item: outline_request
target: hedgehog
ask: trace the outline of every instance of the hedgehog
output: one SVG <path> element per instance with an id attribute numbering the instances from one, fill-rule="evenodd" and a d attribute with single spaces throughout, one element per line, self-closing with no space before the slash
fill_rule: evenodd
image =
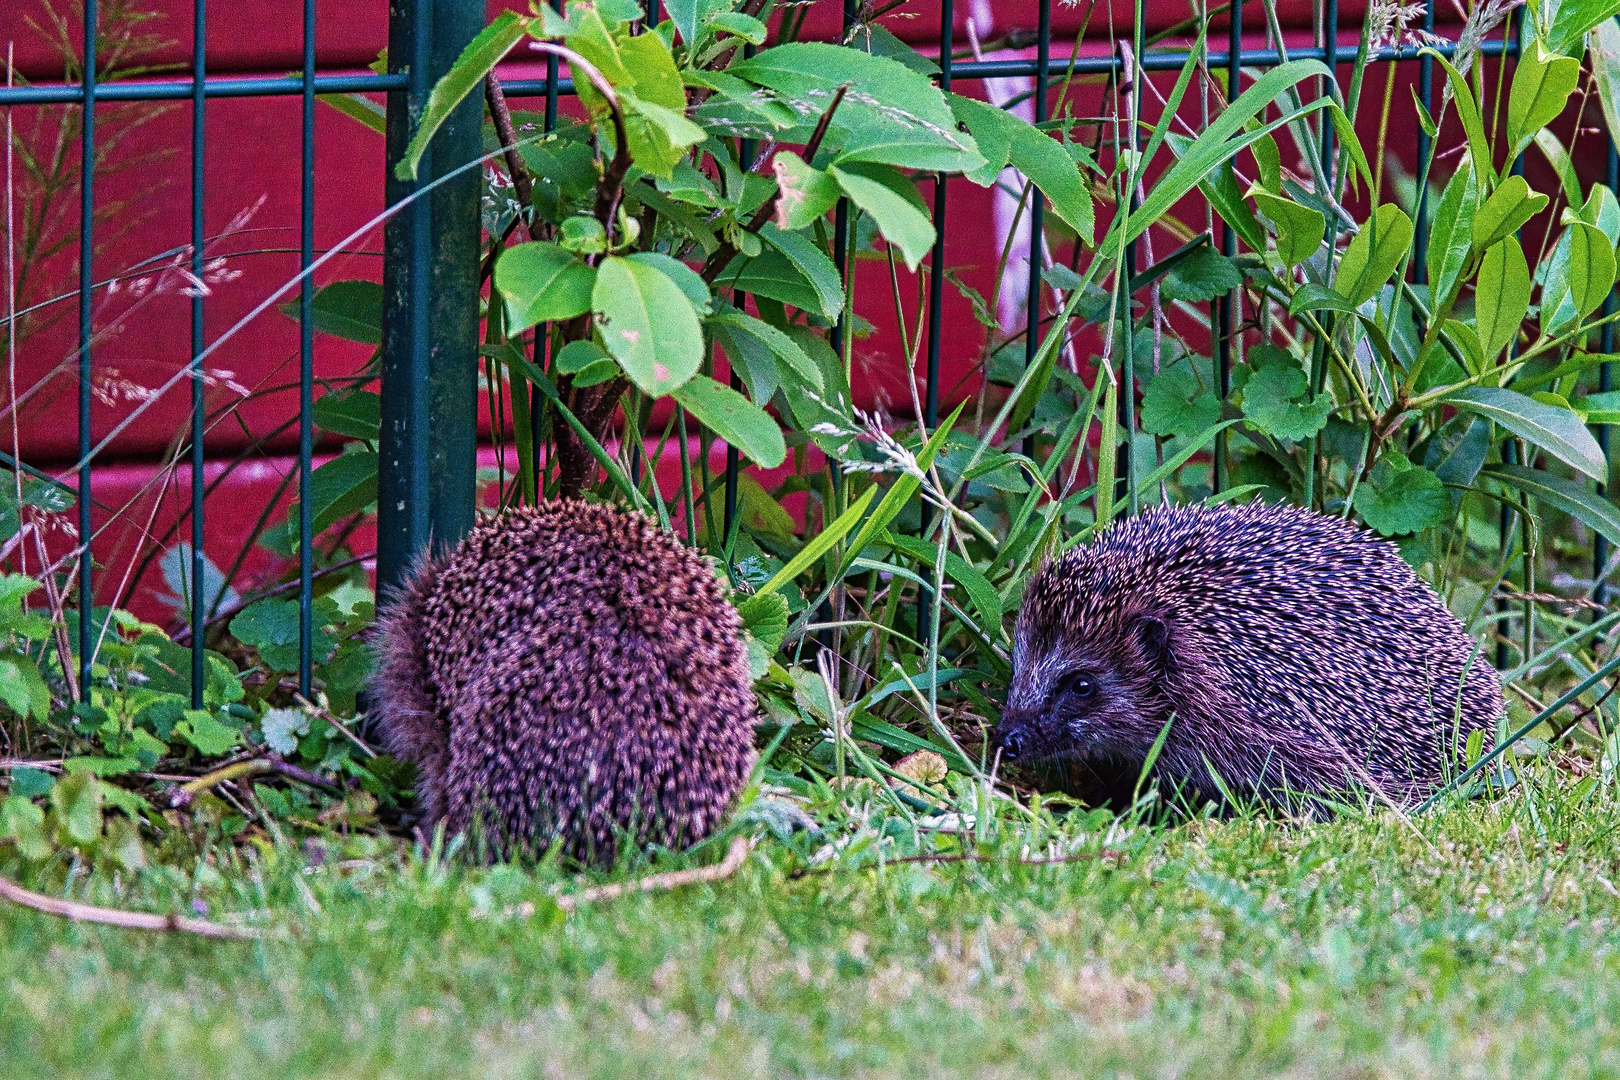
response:
<path id="1" fill-rule="evenodd" d="M 601 865 L 618 857 L 621 840 L 674 847 L 694 843 L 715 829 L 752 769 L 756 705 L 739 616 L 705 560 L 643 515 L 576 499 L 511 510 L 475 528 L 449 553 L 419 561 L 379 619 L 370 711 L 392 754 L 418 766 L 417 794 L 423 825 L 471 835 L 493 855 L 540 854 L 555 844 L 578 861 Z"/>
<path id="2" fill-rule="evenodd" d="M 1028 582 L 1015 631 L 1012 679 L 996 734 L 1003 757 L 1023 762 L 1083 762 L 1115 789 L 1131 790 L 1165 731 L 1149 777 L 1195 803 L 1241 801 L 1314 817 L 1330 816 L 1337 801 L 1358 792 L 1400 807 L 1412 806 L 1456 771 L 1473 732 L 1489 747 L 1504 711 L 1500 682 L 1458 620 L 1403 560 L 1394 544 L 1352 524 L 1295 507 L 1255 503 L 1233 507 L 1158 507 L 1105 529 L 1091 544 L 1071 549 L 1044 564 Z"/>

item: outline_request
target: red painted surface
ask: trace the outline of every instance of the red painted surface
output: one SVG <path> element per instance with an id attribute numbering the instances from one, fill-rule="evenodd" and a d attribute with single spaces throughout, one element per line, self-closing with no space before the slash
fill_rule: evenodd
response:
<path id="1" fill-rule="evenodd" d="M 97 203 L 110 213 L 99 226 L 94 275 L 121 283 L 96 294 L 94 438 L 109 438 L 94 479 L 101 573 L 97 599 L 109 601 L 142 557 L 184 535 L 189 474 L 161 464 L 186 433 L 191 405 L 183 372 L 190 350 L 190 301 L 182 275 L 147 262 L 183 248 L 190 236 L 190 104 L 101 107 L 97 121 L 108 134 L 139 120 L 119 147 L 120 166 L 97 175 Z M 232 563 L 293 460 L 298 345 L 297 324 L 272 308 L 248 317 L 297 273 L 300 101 L 284 98 L 212 100 L 207 108 L 205 209 L 210 259 L 221 259 L 203 308 L 208 341 L 224 341 L 207 360 L 211 471 L 259 441 L 263 447 L 208 497 L 208 555 L 223 566 Z M 17 385 L 31 390 L 19 412 L 22 458 L 47 470 L 68 470 L 76 455 L 76 244 L 36 267 L 24 304 L 57 298 L 21 349 Z M 382 211 L 383 139 L 357 123 L 322 106 L 316 120 L 315 240 L 318 251 L 338 245 Z M 855 394 L 858 405 L 909 415 L 912 400 L 886 260 L 862 259 L 850 288 L 854 307 L 875 329 L 855 344 Z M 300 5 L 277 0 L 263 5 L 212 4 L 208 41 L 211 73 L 285 74 L 301 64 Z M 952 180 L 945 236 L 945 263 L 970 287 L 992 296 L 1001 250 L 993 192 Z M 319 8 L 318 57 L 323 72 L 361 70 L 386 40 L 386 5 L 374 2 L 337 6 L 328 1 Z M 987 339 L 966 298 L 947 285 L 941 339 L 941 396 L 948 404 L 978 389 L 975 373 Z M 15 41 L 18 71 L 41 83 L 61 75 L 61 66 L 23 18 L 40 15 L 39 0 L 0 4 L 0 42 Z M 986 44 L 1035 23 L 1034 3 L 956 0 L 956 41 L 967 42 L 969 21 Z M 190 3 L 156 0 L 149 5 L 164 15 L 150 29 L 173 43 L 154 56 L 185 74 L 190 57 Z M 372 228 L 317 273 L 317 281 L 380 277 L 380 228 Z M 1084 54 L 1101 55 L 1130 32 L 1130 3 L 1114 0 L 1092 8 Z M 319 336 L 314 351 L 318 379 L 343 380 L 365 367 L 370 348 Z M 897 35 L 920 43 L 938 39 L 938 3 L 908 4 L 913 17 L 884 20 Z M 1058 72 L 1088 7 L 1053 4 L 1054 72 Z M 14 122 L 46 145 L 65 111 L 60 108 L 16 108 Z M 254 551 L 244 560 L 239 587 L 261 584 L 286 571 L 267 552 Z M 1102 81 L 1077 79 L 1069 91 L 1075 116 L 1103 112 Z M 841 4 L 823 0 L 810 10 L 809 36 L 835 36 Z M 156 567 L 134 584 L 142 614 L 158 615 Z M 900 289 L 909 331 L 917 326 L 917 279 L 901 269 Z M 1185 6 L 1151 3 L 1149 28 L 1167 28 L 1185 17 Z M 1398 68 L 1396 114 L 1405 117 L 1415 62 Z M 1286 26 L 1309 26 L 1309 2 L 1291 0 L 1280 7 Z M 1156 257 L 1171 251 L 1182 239 L 1157 228 L 1148 237 Z M 1416 132 L 1412 124 L 1392 134 L 1392 143 L 1409 162 Z M 77 192 L 69 194 L 59 226 L 76 228 Z M 985 82 L 957 82 L 957 93 L 996 95 Z M 527 58 L 513 61 L 508 76 L 543 73 Z M 1341 24 L 1355 28 L 1363 9 L 1345 4 Z M 1347 61 L 1354 56 L 1355 32 L 1345 32 L 1340 50 Z M 1208 334 L 1188 327 L 1188 344 L 1204 349 Z M 1200 223 L 1203 210 L 1190 200 L 1180 217 Z M 1308 29 L 1286 35 L 1295 48 L 1310 43 Z M 357 532 L 351 550 L 369 551 L 371 535 Z M 1159 94 L 1168 93 L 1174 72 L 1154 77 Z M 1361 134 L 1370 152 L 1378 132 L 1366 123 Z M 1190 96 L 1183 114 L 1196 124 L 1197 96 Z M 1217 27 L 1211 48 L 1224 49 L 1224 31 Z M 1376 91 L 1368 89 L 1368 113 L 1376 113 Z M 1262 37 L 1250 36 L 1246 48 L 1264 47 Z M 660 481 L 673 491 L 679 471 Z"/>

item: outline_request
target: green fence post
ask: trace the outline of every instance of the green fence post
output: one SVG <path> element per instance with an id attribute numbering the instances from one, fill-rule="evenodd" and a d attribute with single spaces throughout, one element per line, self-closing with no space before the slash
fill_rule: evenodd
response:
<path id="1" fill-rule="evenodd" d="M 443 184 L 390 219 L 384 232 L 384 295 L 378 521 L 378 585 L 383 590 L 399 581 L 423 546 L 454 544 L 474 523 L 479 299 L 480 173 L 475 168 Z M 482 96 L 470 94 L 434 137 L 415 181 L 399 180 L 394 174 L 435 82 L 483 27 L 484 5 L 476 0 L 390 0 L 389 71 L 408 75 L 408 89 L 388 94 L 386 199 L 390 206 L 481 154 Z"/>

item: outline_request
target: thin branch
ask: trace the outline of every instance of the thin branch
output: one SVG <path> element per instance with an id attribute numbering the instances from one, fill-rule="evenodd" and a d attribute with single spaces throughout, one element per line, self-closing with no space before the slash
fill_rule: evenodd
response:
<path id="1" fill-rule="evenodd" d="M 886 859 L 881 862 L 853 868 L 828 865 L 799 869 L 788 876 L 794 880 L 813 875 L 830 873 L 838 869 L 865 870 L 903 864 L 929 864 L 974 863 L 1038 866 L 1111 859 L 1117 863 L 1125 858 L 1125 851 L 1107 848 L 1094 852 L 1081 852 L 1049 857 L 1012 859 L 974 854 L 926 854 Z"/>
<path id="2" fill-rule="evenodd" d="M 614 155 L 598 184 L 595 215 L 607 231 L 608 247 L 612 247 L 613 224 L 622 196 L 623 181 L 632 163 L 623 110 L 613 86 L 594 65 L 571 49 L 545 41 L 537 41 L 530 44 L 534 50 L 555 55 L 567 61 L 576 73 L 583 72 L 596 91 L 602 95 L 610 109 L 615 131 L 616 146 Z"/>
<path id="3" fill-rule="evenodd" d="M 564 911 L 571 911 L 584 904 L 611 900 L 627 894 L 665 891 L 691 884 L 714 882 L 732 876 L 746 861 L 751 845 L 746 837 L 738 836 L 733 838 L 725 857 L 720 863 L 696 869 L 657 874 L 626 882 L 608 884 L 585 889 L 578 892 L 554 897 L 555 902 Z"/>
<path id="4" fill-rule="evenodd" d="M 525 164 L 516 149 L 517 136 L 501 85 L 493 70 L 486 77 L 485 83 L 486 95 L 493 123 L 504 152 L 504 158 L 520 206 L 526 211 L 532 206 L 532 180 Z M 524 225 L 525 235 L 532 235 Z"/>
<path id="5" fill-rule="evenodd" d="M 41 912 L 79 922 L 87 922 L 129 929 L 186 933 L 219 940 L 256 941 L 261 935 L 255 928 L 233 927 L 204 920 L 189 918 L 173 914 L 163 915 L 94 906 L 52 897 L 28 890 L 5 878 L 0 876 L 0 898 Z"/>

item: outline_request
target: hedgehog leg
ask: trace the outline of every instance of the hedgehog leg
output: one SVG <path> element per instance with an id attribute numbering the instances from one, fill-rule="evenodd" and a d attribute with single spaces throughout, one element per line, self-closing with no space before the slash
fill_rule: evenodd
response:
<path id="1" fill-rule="evenodd" d="M 415 570 L 408 584 L 377 618 L 376 659 L 371 684 L 374 702 L 371 713 L 389 751 L 400 759 L 414 763 L 418 767 L 417 796 L 424 830 L 430 829 L 446 814 L 445 781 L 450 759 L 448 722 L 436 699 L 427 656 L 424 605 L 437 577 L 437 567 L 425 559 Z"/>

